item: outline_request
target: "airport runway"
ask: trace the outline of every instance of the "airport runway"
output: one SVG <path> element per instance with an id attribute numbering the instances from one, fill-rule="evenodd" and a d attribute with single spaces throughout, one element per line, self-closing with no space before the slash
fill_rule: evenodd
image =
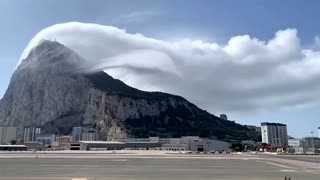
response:
<path id="1" fill-rule="evenodd" d="M 68 153 L 51 153 L 47 154 L 35 153 L 0 153 L 0 180 L 6 179 L 10 180 L 15 179 L 20 180 L 24 179 L 29 180 L 47 179 L 58 180 L 87 180 L 91 179 L 120 180 L 147 180 L 151 179 L 160 180 L 165 180 L 169 179 L 176 180 L 232 180 L 283 180 L 285 176 L 290 176 L 292 180 L 319 180 L 320 174 L 319 163 L 317 167 L 298 164 L 290 162 L 282 162 L 278 160 L 278 156 L 265 156 L 246 154 L 238 154 L 192 155 L 170 154 L 125 154 L 83 153 L 74 154 Z"/>
<path id="2" fill-rule="evenodd" d="M 320 155 L 315 155 L 317 156 L 313 155 L 279 155 L 275 157 L 287 160 L 293 160 L 305 162 L 318 163 L 320 163 Z M 276 156 L 274 155 L 269 155 L 265 154 L 267 155 L 259 155 L 262 157 L 274 157 Z"/>

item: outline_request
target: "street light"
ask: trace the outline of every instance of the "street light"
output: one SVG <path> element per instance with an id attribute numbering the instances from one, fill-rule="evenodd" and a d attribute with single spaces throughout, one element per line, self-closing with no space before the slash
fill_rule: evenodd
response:
<path id="1" fill-rule="evenodd" d="M 306 154 L 306 140 L 304 139 L 301 140 L 302 142 L 303 154 Z"/>
<path id="2" fill-rule="evenodd" d="M 315 154 L 315 149 L 314 138 L 313 134 L 315 133 L 312 131 L 311 130 L 312 140 L 312 144 L 313 154 Z"/>

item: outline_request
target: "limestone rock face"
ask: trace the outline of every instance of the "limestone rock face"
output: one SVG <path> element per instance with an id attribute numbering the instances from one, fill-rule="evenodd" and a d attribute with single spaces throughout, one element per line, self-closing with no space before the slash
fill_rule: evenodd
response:
<path id="1" fill-rule="evenodd" d="M 152 136 L 172 137 L 184 135 L 195 135 L 237 139 L 239 133 L 243 133 L 241 138 L 248 138 L 249 129 L 230 121 L 223 120 L 198 108 L 181 97 L 159 92 L 145 92 L 128 86 L 119 80 L 114 79 L 104 72 L 84 73 L 78 69 L 82 68 L 85 61 L 72 50 L 57 42 L 44 41 L 31 51 L 28 57 L 23 60 L 12 76 L 9 86 L 3 98 L 0 102 L 0 125 L 13 125 L 18 127 L 18 137 L 22 139 L 24 126 L 40 126 L 45 133 L 69 134 L 73 126 L 93 126 L 97 131 L 101 140 L 112 140 L 129 136 L 145 137 Z M 224 130 L 231 130 L 225 133 Z"/>
<path id="2" fill-rule="evenodd" d="M 21 64 L 14 73 L 8 88 L 3 98 L 0 103 L 0 116 L 1 124 L 8 125 L 14 125 L 18 127 L 18 137 L 22 136 L 24 126 L 43 126 L 51 122 L 56 121 L 60 121 L 62 126 L 67 129 L 71 126 L 80 125 L 86 106 L 89 93 L 90 82 L 82 76 L 73 72 L 76 63 L 72 60 L 79 61 L 83 60 L 69 49 L 58 43 L 54 42 L 44 42 L 34 49 L 26 59 Z M 70 61 L 65 61 L 65 59 L 70 59 Z M 51 129 L 56 131 L 58 129 Z M 54 127 L 48 127 L 50 129 Z"/>

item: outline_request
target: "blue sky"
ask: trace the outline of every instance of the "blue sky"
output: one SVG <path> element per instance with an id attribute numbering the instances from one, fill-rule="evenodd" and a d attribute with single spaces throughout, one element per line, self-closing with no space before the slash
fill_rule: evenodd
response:
<path id="1" fill-rule="evenodd" d="M 231 0 L 217 1 L 211 0 L 193 1 L 189 0 L 145 1 L 141 0 L 133 1 L 118 1 L 97 0 L 93 1 L 79 0 L 60 1 L 48 0 L 1 0 L 0 5 L 1 38 L 0 49 L 0 98 L 4 94 L 12 74 L 22 52 L 34 35 L 41 30 L 54 24 L 75 21 L 114 26 L 125 29 L 130 33 L 140 33 L 148 37 L 166 40 L 177 40 L 186 38 L 195 39 L 226 44 L 231 37 L 247 34 L 262 40 L 270 40 L 279 29 L 296 28 L 303 48 L 312 46 L 315 36 L 319 35 L 320 26 L 315 19 L 320 16 L 319 1 L 286 0 L 282 1 L 272 0 L 265 1 L 249 0 L 237 1 Z M 258 113 L 230 114 L 231 118 L 241 123 L 259 125 L 261 121 L 280 122 L 288 124 L 289 134 L 299 137 L 308 136 L 320 125 L 318 118 L 320 116 L 319 105 L 300 108 L 291 108 L 284 110 L 275 109 L 263 111 Z"/>

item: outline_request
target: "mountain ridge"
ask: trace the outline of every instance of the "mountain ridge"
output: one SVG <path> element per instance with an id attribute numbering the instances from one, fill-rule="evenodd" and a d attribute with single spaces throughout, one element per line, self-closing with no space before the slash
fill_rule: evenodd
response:
<path id="1" fill-rule="evenodd" d="M 257 134 L 243 126 L 230 121 L 221 119 L 199 108 L 182 97 L 160 92 L 145 92 L 129 86 L 119 80 L 115 79 L 104 72 L 86 73 L 81 73 L 79 69 L 85 60 L 72 50 L 58 42 L 44 41 L 30 51 L 26 59 L 24 59 L 14 73 L 4 97 L 0 101 L 0 125 L 14 125 L 18 127 L 18 137 L 22 138 L 23 126 L 40 126 L 47 133 L 69 134 L 73 126 L 90 126 L 95 127 L 101 140 L 111 140 L 128 136 L 139 137 L 157 136 L 164 137 L 178 137 L 184 135 L 196 135 L 221 139 L 255 139 Z"/>

